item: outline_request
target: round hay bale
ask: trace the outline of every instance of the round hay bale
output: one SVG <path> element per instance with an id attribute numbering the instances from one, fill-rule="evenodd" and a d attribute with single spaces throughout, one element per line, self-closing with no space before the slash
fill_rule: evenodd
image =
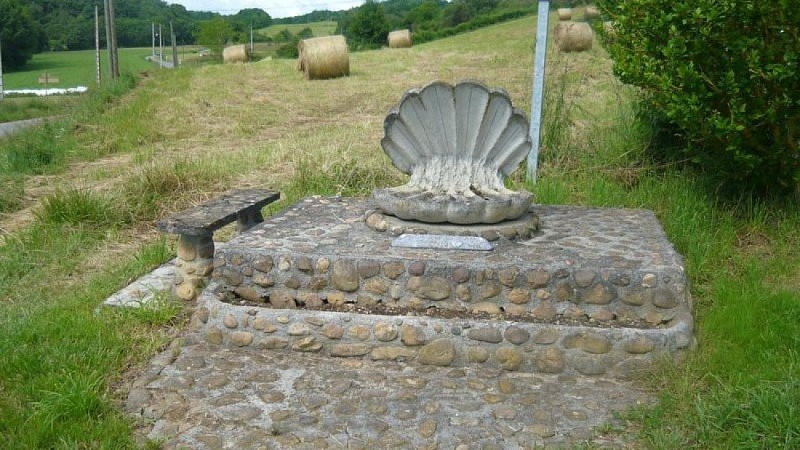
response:
<path id="1" fill-rule="evenodd" d="M 340 35 L 333 36 L 312 38 L 301 41 L 298 48 L 299 52 L 298 65 L 298 70 L 302 70 L 307 78 L 311 80 L 334 78 L 349 75 L 349 58 L 348 49 L 345 37 Z"/>
<path id="2" fill-rule="evenodd" d="M 558 8 L 557 11 L 558 16 L 559 20 L 563 21 L 570 20 L 572 16 L 572 9 L 570 8 Z"/>
<path id="3" fill-rule="evenodd" d="M 243 63 L 248 62 L 250 58 L 249 51 L 246 45 L 243 44 L 239 45 L 235 45 L 224 48 L 223 53 L 223 62 L 227 64 L 228 63 Z"/>
<path id="4" fill-rule="evenodd" d="M 409 30 L 405 29 L 406 30 L 398 30 L 390 32 L 388 36 L 388 43 L 390 48 L 407 48 L 412 47 L 412 43 L 411 34 Z"/>
<path id="5" fill-rule="evenodd" d="M 302 39 L 298 44 L 298 57 L 297 61 L 296 68 L 299 71 L 304 71 L 304 42 Z"/>
<path id="6" fill-rule="evenodd" d="M 598 8 L 592 6 L 588 6 L 585 8 L 584 17 L 586 19 L 596 19 L 600 17 L 600 12 Z"/>
<path id="7" fill-rule="evenodd" d="M 554 41 L 556 46 L 559 50 L 565 52 L 584 51 L 592 49 L 593 33 L 591 27 L 588 23 L 582 22 L 578 23 L 574 22 L 564 22 L 556 25 L 553 34 Z"/>

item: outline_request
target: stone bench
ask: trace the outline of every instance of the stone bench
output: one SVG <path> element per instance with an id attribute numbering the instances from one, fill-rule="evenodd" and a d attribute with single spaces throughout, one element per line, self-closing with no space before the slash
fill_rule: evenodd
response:
<path id="1" fill-rule="evenodd" d="M 280 199 L 280 193 L 264 189 L 246 189 L 231 192 L 157 222 L 157 227 L 160 231 L 179 235 L 177 253 L 174 293 L 183 300 L 193 300 L 208 282 L 213 268 L 214 248 L 213 233 L 224 226 L 236 221 L 236 233 L 243 233 L 253 226 L 264 221 L 260 210 L 266 205 Z"/>

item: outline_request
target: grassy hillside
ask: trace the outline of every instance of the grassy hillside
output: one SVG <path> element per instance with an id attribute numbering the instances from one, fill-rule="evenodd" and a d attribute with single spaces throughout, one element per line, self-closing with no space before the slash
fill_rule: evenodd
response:
<path id="1" fill-rule="evenodd" d="M 312 31 L 315 37 L 333 35 L 337 26 L 337 21 L 322 21 L 303 24 L 277 24 L 256 31 L 265 36 L 273 37 L 285 29 L 286 29 L 293 34 L 296 34 L 305 28 L 310 28 Z"/>
<path id="2" fill-rule="evenodd" d="M 368 195 L 375 187 L 399 184 L 403 179 L 380 149 L 384 117 L 407 89 L 438 79 L 453 82 L 470 77 L 507 90 L 517 107 L 529 111 L 534 16 L 407 49 L 351 53 L 351 77 L 309 82 L 295 70 L 295 60 L 276 60 L 240 65 L 214 65 L 174 71 L 155 71 L 127 95 L 122 85 L 86 97 L 91 103 L 55 125 L 0 144 L 1 171 L 0 264 L 0 448 L 133 447 L 130 424 L 119 408 L 133 374 L 183 326 L 186 306 L 165 299 L 160 306 L 133 312 L 96 309 L 104 298 L 170 256 L 173 243 L 159 237 L 152 226 L 154 219 L 235 187 L 263 186 L 282 191 L 286 198 L 274 207 L 279 209 L 308 194 Z M 625 433 L 634 445 L 658 448 L 790 448 L 799 446 L 800 358 L 800 214 L 797 204 L 771 205 L 745 199 L 734 205 L 719 205 L 704 182 L 677 168 L 660 166 L 645 155 L 650 131 L 633 119 L 633 92 L 614 80 L 605 52 L 596 45 L 590 52 L 549 56 L 545 132 L 538 186 L 524 185 L 522 172 L 512 177 L 513 187 L 535 189 L 538 202 L 650 208 L 655 211 L 678 250 L 685 255 L 696 307 L 698 345 L 681 366 L 667 366 L 646 381 L 663 399 L 655 410 L 633 412 L 629 430 L 604 430 Z M 3 198 L 18 199 L 2 209 Z"/>

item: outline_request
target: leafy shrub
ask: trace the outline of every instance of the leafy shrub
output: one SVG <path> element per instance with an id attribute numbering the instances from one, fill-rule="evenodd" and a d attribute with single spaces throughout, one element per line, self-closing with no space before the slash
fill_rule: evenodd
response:
<path id="1" fill-rule="evenodd" d="M 688 158 L 719 178 L 723 185 L 734 191 L 752 191 L 764 194 L 793 192 L 800 183 L 800 47 L 800 13 L 795 0 L 599 0 L 598 4 L 614 22 L 613 33 L 606 34 L 607 48 L 614 62 L 614 70 L 622 81 L 643 88 L 645 109 L 651 116 L 662 117 L 677 128 L 688 143 L 680 149 Z"/>

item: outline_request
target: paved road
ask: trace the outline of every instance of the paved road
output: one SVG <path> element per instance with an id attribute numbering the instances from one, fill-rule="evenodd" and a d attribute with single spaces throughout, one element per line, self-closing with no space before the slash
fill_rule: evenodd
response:
<path id="1" fill-rule="evenodd" d="M 2 123 L 0 123 L 0 138 L 16 133 L 26 128 L 42 123 L 45 120 L 41 118 L 35 118 L 37 119 L 32 119 L 17 121 Z"/>
<path id="2" fill-rule="evenodd" d="M 173 68 L 173 61 L 161 60 L 157 58 L 153 58 L 152 56 L 147 56 L 146 59 L 152 62 L 159 64 L 163 68 Z"/>

